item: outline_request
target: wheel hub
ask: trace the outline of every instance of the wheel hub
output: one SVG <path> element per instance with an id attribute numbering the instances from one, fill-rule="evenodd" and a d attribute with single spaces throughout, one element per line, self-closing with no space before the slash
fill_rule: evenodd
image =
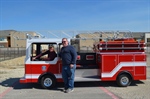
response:
<path id="1" fill-rule="evenodd" d="M 127 77 L 123 77 L 121 80 L 121 82 L 123 85 L 127 85 L 129 83 L 129 79 Z"/>
<path id="2" fill-rule="evenodd" d="M 44 86 L 49 87 L 52 85 L 52 80 L 50 78 L 46 78 L 44 81 Z"/>

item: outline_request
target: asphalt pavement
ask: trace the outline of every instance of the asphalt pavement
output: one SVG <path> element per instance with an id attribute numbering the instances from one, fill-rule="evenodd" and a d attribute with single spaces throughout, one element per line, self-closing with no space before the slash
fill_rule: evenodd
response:
<path id="1" fill-rule="evenodd" d="M 0 99 L 121 99 L 121 98 L 117 96 L 113 93 L 107 90 L 103 85 L 105 85 L 105 82 L 76 82 L 75 85 L 74 91 L 70 93 L 64 93 L 63 90 L 63 83 L 57 83 L 57 87 L 53 89 L 42 89 L 39 84 L 20 84 L 18 80 L 17 81 L 0 95 Z"/>

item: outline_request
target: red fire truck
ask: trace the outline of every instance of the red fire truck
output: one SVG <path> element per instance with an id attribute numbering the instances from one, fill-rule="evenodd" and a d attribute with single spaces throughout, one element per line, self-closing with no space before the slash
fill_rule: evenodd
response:
<path id="1" fill-rule="evenodd" d="M 103 40 L 101 39 L 93 44 L 93 52 L 78 52 L 76 73 L 75 74 L 75 82 L 81 81 L 116 81 L 119 86 L 125 87 L 131 84 L 132 80 L 146 80 L 146 62 L 145 45 L 144 41 L 137 41 L 131 37 L 124 37 L 123 35 L 123 38 L 116 37 L 116 33 L 111 39 Z M 33 62 L 32 58 L 38 55 L 43 51 L 44 53 L 45 49 L 48 49 L 48 46 L 54 46 L 56 52 L 59 53 L 60 50 L 62 46 L 61 43 L 61 39 L 38 38 L 37 38 L 29 38 L 27 39 L 26 48 L 25 69 L 25 73 L 23 78 L 20 79 L 20 83 L 40 83 L 43 88 L 51 88 L 55 86 L 57 82 L 63 82 L 61 73 L 62 65 L 62 64 L 58 57 L 51 61 L 45 61 L 42 59 L 48 56 L 43 56 L 37 60 Z M 80 39 L 78 38 L 72 38 L 75 39 Z M 68 40 L 71 41 L 71 39 Z"/>

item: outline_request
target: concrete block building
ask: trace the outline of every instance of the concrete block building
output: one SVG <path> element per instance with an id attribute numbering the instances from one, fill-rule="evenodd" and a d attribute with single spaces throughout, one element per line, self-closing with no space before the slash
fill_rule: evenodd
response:
<path id="1" fill-rule="evenodd" d="M 28 31 L 27 32 L 23 31 L 9 30 L 0 30 L 0 47 L 26 47 L 26 33 L 31 34 L 29 35 L 36 36 L 37 34 L 36 33 L 31 31 L 32 32 Z"/>

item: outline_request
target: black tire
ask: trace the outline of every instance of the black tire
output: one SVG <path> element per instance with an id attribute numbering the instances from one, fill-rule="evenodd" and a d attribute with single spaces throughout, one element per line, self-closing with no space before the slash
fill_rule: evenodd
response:
<path id="1" fill-rule="evenodd" d="M 46 75 L 42 77 L 41 80 L 41 86 L 45 89 L 49 89 L 54 88 L 56 84 L 56 80 L 53 76 L 49 75 Z"/>
<path id="2" fill-rule="evenodd" d="M 117 81 L 118 86 L 122 87 L 126 87 L 130 85 L 131 83 L 131 77 L 127 74 L 122 74 L 118 76 Z"/>

